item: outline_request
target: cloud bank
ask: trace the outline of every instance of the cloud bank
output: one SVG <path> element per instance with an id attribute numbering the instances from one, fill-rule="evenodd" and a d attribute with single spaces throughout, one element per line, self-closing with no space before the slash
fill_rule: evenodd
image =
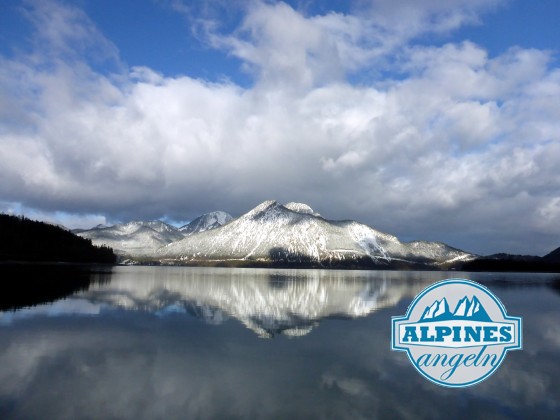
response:
<path id="1" fill-rule="evenodd" d="M 560 245 L 560 70 L 554 64 L 552 52 L 514 47 L 492 58 L 482 46 L 467 41 L 433 45 L 412 42 L 428 34 L 445 34 L 464 25 L 479 22 L 482 14 L 499 2 L 475 1 L 386 1 L 358 2 L 349 13 L 310 14 L 280 2 L 251 2 L 235 29 L 225 32 L 208 17 L 189 18 L 205 44 L 240 59 L 253 82 L 247 87 L 230 80 L 212 82 L 183 75 L 168 76 L 148 67 L 128 67 L 120 61 L 118 47 L 105 37 L 81 9 L 55 2 L 25 2 L 25 14 L 35 29 L 28 49 L 0 56 L 0 199 L 6 208 L 14 203 L 35 211 L 90 216 L 102 215 L 110 220 L 146 219 L 167 217 L 181 221 L 218 208 L 238 215 L 266 199 L 306 202 L 327 218 L 351 218 L 407 239 L 436 239 L 474 252 L 487 253 L 499 251 L 545 253 Z"/>

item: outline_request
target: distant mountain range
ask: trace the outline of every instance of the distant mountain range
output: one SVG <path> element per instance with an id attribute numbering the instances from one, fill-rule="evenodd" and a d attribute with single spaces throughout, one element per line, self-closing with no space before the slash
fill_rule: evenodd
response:
<path id="1" fill-rule="evenodd" d="M 184 234 L 175 227 L 166 223 L 159 221 L 133 221 L 127 223 L 106 227 L 96 227 L 90 230 L 80 231 L 73 231 L 80 236 L 89 239 L 95 244 L 103 244 L 112 248 L 116 253 L 122 257 L 131 257 L 136 258 L 154 255 L 159 248 L 170 243 L 185 238 Z"/>
<path id="2" fill-rule="evenodd" d="M 91 240 L 95 244 L 103 244 L 110 247 L 123 258 L 137 258 L 148 259 L 156 255 L 158 249 L 166 245 L 197 233 L 216 228 L 232 220 L 232 216 L 225 212 L 217 211 L 202 215 L 189 223 L 179 228 L 161 221 L 134 221 L 113 226 L 99 225 L 89 230 L 73 230 L 77 235 Z"/>
<path id="3" fill-rule="evenodd" d="M 112 226 L 98 226 L 89 230 L 74 231 L 80 236 L 90 239 L 95 244 L 103 244 L 114 249 L 124 262 L 196 265 L 275 266 L 362 268 L 444 268 L 456 262 L 473 260 L 477 256 L 438 242 L 417 241 L 404 243 L 394 236 L 376 230 L 355 221 L 331 221 L 324 218 L 307 205 L 300 203 L 290 203 L 283 205 L 275 201 L 266 201 L 236 219 L 224 212 L 215 212 L 204 214 L 186 225 L 178 228 L 160 221 L 138 221 Z"/>
<path id="4" fill-rule="evenodd" d="M 450 269 L 485 270 L 487 264 L 498 266 L 493 271 L 500 271 L 500 264 L 508 264 L 517 261 L 516 257 L 505 254 L 483 257 L 437 242 L 420 241 L 402 242 L 396 237 L 352 220 L 334 221 L 325 219 L 306 204 L 292 202 L 283 205 L 275 201 L 266 201 L 236 219 L 222 210 L 204 214 L 184 226 L 178 228 L 160 221 L 138 221 L 112 226 L 98 226 L 92 229 L 75 231 L 78 235 L 90 239 L 94 244 L 110 246 L 120 257 L 122 262 L 132 263 L 180 265 L 341 268 L 423 269 Z M 534 264 L 551 268 L 560 267 L 560 251 L 557 250 L 545 257 L 522 257 L 520 265 L 531 263 L 531 269 L 518 271 L 541 271 Z"/>

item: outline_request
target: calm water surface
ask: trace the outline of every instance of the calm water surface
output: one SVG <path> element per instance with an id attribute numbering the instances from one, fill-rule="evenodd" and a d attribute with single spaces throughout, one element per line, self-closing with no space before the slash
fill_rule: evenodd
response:
<path id="1" fill-rule="evenodd" d="M 42 297 L 36 276 L 12 273 L 1 282 L 20 286 L 19 295 L 3 295 L 0 316 L 0 418 L 51 419 L 110 418 L 287 418 L 495 418 L 560 419 L 560 275 L 532 274 L 232 269 L 223 268 L 117 267 L 80 277 L 74 288 L 66 286 L 57 294 Z M 448 277 L 468 278 L 485 284 L 501 299 L 510 315 L 523 316 L 524 350 L 509 353 L 501 367 L 487 381 L 466 389 L 448 389 L 430 383 L 415 371 L 404 353 L 390 351 L 391 316 L 404 314 L 413 297 L 427 285 Z M 57 281 L 52 272 L 46 281 Z"/>

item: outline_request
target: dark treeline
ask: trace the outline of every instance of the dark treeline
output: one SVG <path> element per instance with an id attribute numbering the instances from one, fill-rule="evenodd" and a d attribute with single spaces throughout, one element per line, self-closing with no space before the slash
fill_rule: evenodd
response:
<path id="1" fill-rule="evenodd" d="M 558 262 L 548 261 L 542 258 L 538 258 L 527 260 L 518 260 L 510 258 L 497 259 L 483 258 L 477 259 L 463 264 L 460 268 L 463 271 L 511 272 L 560 272 L 560 263 Z"/>
<path id="2" fill-rule="evenodd" d="M 45 223 L 32 220 L 22 217 L 0 214 L 0 261 L 62 262 L 89 263 L 116 263 L 116 257 L 112 249 L 104 246 L 94 246 L 89 239 L 82 238 L 59 227 Z"/>
<path id="3" fill-rule="evenodd" d="M 73 264 L 69 265 L 49 264 L 33 264 L 7 263 L 0 265 L 0 274 L 4 280 L 0 282 L 0 311 L 15 310 L 55 301 L 72 295 L 80 291 L 89 289 L 92 284 L 101 284 L 110 282 L 111 267 L 105 267 Z"/>
<path id="4" fill-rule="evenodd" d="M 460 269 L 464 271 L 493 271 L 530 272 L 560 272 L 560 248 L 558 248 L 543 257 L 526 255 L 496 254 L 486 257 L 482 257 L 475 260 L 464 263 Z"/>

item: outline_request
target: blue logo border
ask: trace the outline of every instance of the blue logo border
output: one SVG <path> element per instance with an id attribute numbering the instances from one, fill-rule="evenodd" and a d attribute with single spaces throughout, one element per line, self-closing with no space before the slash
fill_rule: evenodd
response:
<path id="1" fill-rule="evenodd" d="M 406 351 L 408 357 L 411 363 L 420 374 L 430 381 L 438 385 L 451 388 L 457 388 L 468 387 L 479 383 L 483 381 L 493 374 L 500 366 L 509 350 L 522 350 L 522 317 L 508 316 L 504 306 L 497 296 L 486 287 L 474 281 L 460 278 L 452 278 L 439 281 L 422 290 L 413 300 L 409 306 L 405 316 L 392 316 L 391 339 L 391 350 L 398 351 Z M 470 382 L 458 384 L 451 384 L 432 378 L 419 367 L 413 358 L 409 347 L 400 347 L 395 345 L 396 339 L 395 332 L 396 322 L 409 320 L 412 312 L 419 300 L 428 293 L 435 289 L 450 284 L 465 284 L 477 288 L 491 297 L 498 306 L 503 316 L 504 320 L 513 321 L 517 323 L 517 332 L 519 336 L 517 345 L 504 347 L 501 357 L 494 368 L 478 379 Z"/>

